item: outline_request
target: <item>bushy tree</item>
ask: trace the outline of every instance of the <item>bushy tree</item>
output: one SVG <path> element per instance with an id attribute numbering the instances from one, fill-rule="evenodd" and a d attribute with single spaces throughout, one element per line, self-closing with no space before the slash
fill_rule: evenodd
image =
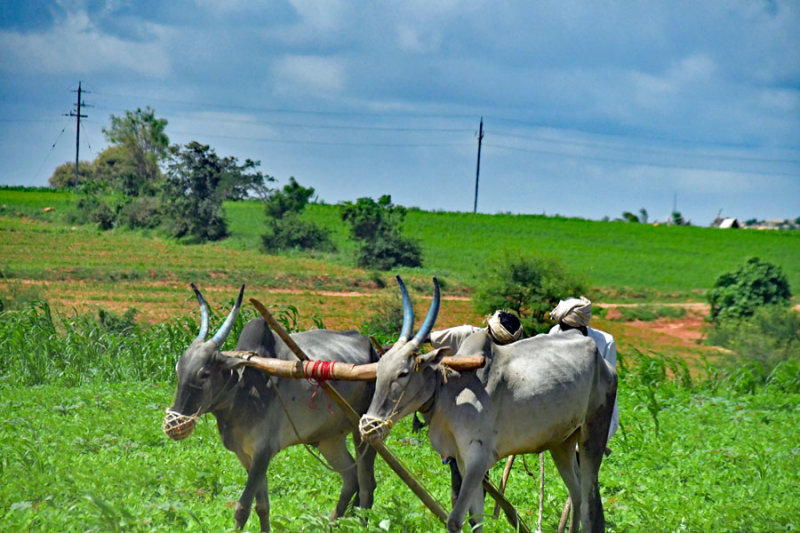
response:
<path id="1" fill-rule="evenodd" d="M 76 187 L 75 178 L 75 167 L 74 162 L 66 162 L 56 168 L 48 181 L 50 187 L 61 189 L 62 188 L 67 188 L 71 189 Z M 86 161 L 79 161 L 78 168 L 78 184 L 82 184 L 92 180 L 94 177 L 92 164 Z"/>
<path id="2" fill-rule="evenodd" d="M 109 142 L 122 148 L 125 153 L 126 165 L 117 169 L 116 177 L 117 187 L 128 196 L 152 195 L 157 191 L 160 174 L 159 163 L 168 155 L 169 140 L 165 132 L 167 120 L 156 118 L 154 110 L 148 107 L 143 110 L 139 108 L 135 111 L 126 111 L 122 118 L 111 114 L 109 128 L 103 128 L 103 132 Z"/>
<path id="3" fill-rule="evenodd" d="M 340 212 L 342 220 L 350 224 L 352 237 L 361 242 L 357 260 L 359 267 L 388 270 L 397 266 L 417 267 L 422 265 L 422 257 L 421 248 L 417 242 L 402 235 L 401 229 L 406 213 L 405 208 L 392 204 L 390 195 L 384 195 L 377 201 L 366 197 L 358 199 L 355 203 L 349 202 L 342 204 Z"/>
<path id="4" fill-rule="evenodd" d="M 727 319 L 740 319 L 752 316 L 758 308 L 769 305 L 787 306 L 791 298 L 791 294 L 787 276 L 780 267 L 754 257 L 738 267 L 736 271 L 723 274 L 717 279 L 712 289 L 708 292 L 707 297 L 711 307 L 709 321 L 716 322 Z"/>
<path id="5" fill-rule="evenodd" d="M 584 284 L 577 275 L 571 273 L 557 258 L 506 253 L 489 258 L 483 271 L 483 281 L 477 286 L 474 300 L 476 311 L 488 315 L 499 309 L 511 310 L 519 316 L 527 334 L 544 332 L 552 325 L 547 314 L 563 299 L 584 294 Z"/>
<path id="6" fill-rule="evenodd" d="M 255 185 L 262 186 L 266 179 L 263 174 L 254 170 L 259 163 L 249 160 L 240 166 L 236 157 L 220 158 L 210 146 L 193 141 L 182 147 L 176 146 L 170 147 L 170 158 L 163 196 L 166 211 L 170 214 L 168 224 L 171 234 L 176 237 L 189 237 L 198 241 L 217 240 L 227 236 L 227 228 L 222 211 L 222 201 Z"/>
<path id="7" fill-rule="evenodd" d="M 332 251 L 336 248 L 331 240 L 329 231 L 309 221 L 301 219 L 300 215 L 305 209 L 314 192 L 313 188 L 306 188 L 297 183 L 294 177 L 290 177 L 289 182 L 282 190 L 275 190 L 269 194 L 265 203 L 265 209 L 268 231 L 262 237 L 262 245 L 265 252 L 270 253 L 278 250 L 295 248 L 325 251 Z"/>

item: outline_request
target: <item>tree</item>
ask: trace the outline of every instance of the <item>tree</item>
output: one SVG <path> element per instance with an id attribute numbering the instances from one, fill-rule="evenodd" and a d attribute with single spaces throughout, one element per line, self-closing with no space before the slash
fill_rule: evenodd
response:
<path id="1" fill-rule="evenodd" d="M 198 241 L 217 240 L 227 236 L 227 228 L 222 211 L 223 201 L 254 186 L 263 186 L 266 179 L 272 179 L 254 170 L 259 163 L 249 160 L 240 166 L 236 157 L 220 158 L 210 146 L 193 141 L 183 147 L 175 146 L 171 147 L 166 181 L 162 198 L 170 217 L 168 224 L 171 234 L 176 237 L 190 237 Z"/>
<path id="2" fill-rule="evenodd" d="M 749 259 L 735 271 L 723 274 L 717 279 L 712 289 L 708 292 L 707 297 L 711 307 L 709 320 L 713 322 L 719 322 L 726 319 L 742 319 L 752 316 L 759 308 L 769 305 L 788 306 L 791 297 L 791 293 L 787 277 L 780 267 L 754 257 Z"/>
<path id="3" fill-rule="evenodd" d="M 148 107 L 143 110 L 139 108 L 135 111 L 126 111 L 124 117 L 110 116 L 110 126 L 102 130 L 109 142 L 124 148 L 131 165 L 124 167 L 124 172 L 117 175 L 117 186 L 128 196 L 151 195 L 157 191 L 160 175 L 159 164 L 168 154 L 169 140 L 165 132 L 167 120 L 156 118 L 154 110 Z"/>
<path id="4" fill-rule="evenodd" d="M 314 188 L 306 188 L 297 183 L 294 177 L 290 177 L 289 182 L 282 190 L 273 191 L 268 197 L 265 204 L 268 232 L 262 236 L 262 245 L 265 252 L 270 253 L 277 250 L 297 248 L 302 249 L 311 249 L 323 251 L 333 251 L 335 247 L 332 242 L 328 231 L 309 221 L 299 218 L 314 193 Z"/>
<path id="5" fill-rule="evenodd" d="M 75 169 L 74 162 L 66 162 L 55 169 L 48 181 L 50 186 L 54 188 L 73 188 L 76 186 L 75 179 Z M 79 161 L 78 168 L 78 179 L 79 183 L 85 183 L 93 179 L 93 168 L 90 162 L 84 161 Z"/>
<path id="6" fill-rule="evenodd" d="M 639 219 L 636 215 L 631 212 L 626 211 L 622 213 L 623 220 L 627 222 L 634 223 L 639 223 Z"/>
<path id="7" fill-rule="evenodd" d="M 402 235 L 401 228 L 406 212 L 405 208 L 391 204 L 391 195 L 384 195 L 377 201 L 366 197 L 358 199 L 355 203 L 345 202 L 340 209 L 341 219 L 351 225 L 351 236 L 361 242 L 357 260 L 359 267 L 387 270 L 397 266 L 417 267 L 422 265 L 421 248 L 417 242 Z"/>
<path id="8" fill-rule="evenodd" d="M 476 288 L 475 305 L 477 311 L 488 315 L 498 309 L 506 309 L 514 312 L 519 316 L 527 334 L 545 332 L 552 323 L 548 318 L 548 312 L 556 306 L 561 299 L 581 295 L 584 291 L 584 283 L 576 276 L 568 271 L 558 259 L 549 257 L 513 254 L 507 252 L 500 256 L 491 257 L 487 262 L 484 271 L 483 282 Z"/>

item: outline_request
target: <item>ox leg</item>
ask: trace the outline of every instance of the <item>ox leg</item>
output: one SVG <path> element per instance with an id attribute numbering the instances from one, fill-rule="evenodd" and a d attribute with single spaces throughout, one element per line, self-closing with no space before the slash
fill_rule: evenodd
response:
<path id="1" fill-rule="evenodd" d="M 358 506 L 362 508 L 369 509 L 372 507 L 376 482 L 374 474 L 374 465 L 376 454 L 376 450 L 371 446 L 361 440 L 358 432 L 353 432 L 354 447 L 357 455 L 356 459 L 358 483 Z"/>
<path id="2" fill-rule="evenodd" d="M 480 441 L 474 441 L 470 446 L 463 461 L 459 461 L 459 467 L 463 472 L 463 478 L 458 496 L 451 512 L 448 517 L 447 524 L 448 533 L 455 533 L 460 532 L 468 509 L 471 514 L 471 521 L 474 525 L 471 531 L 478 533 L 483 531 L 482 524 L 484 497 L 482 486 L 483 479 L 488 469 L 488 454 Z"/>
<path id="3" fill-rule="evenodd" d="M 266 473 L 268 466 L 273 454 L 262 450 L 256 453 L 248 465 L 243 461 L 248 471 L 248 476 L 244 491 L 236 504 L 234 514 L 236 529 L 242 529 L 249 518 L 254 497 L 263 489 L 266 495 Z M 262 531 L 267 531 L 269 527 L 265 530 L 263 520 L 261 524 Z M 266 517 L 268 522 L 268 502 L 265 502 L 267 505 Z"/>
<path id="4" fill-rule="evenodd" d="M 568 490 L 573 509 L 580 509 L 581 503 L 581 488 L 578 468 L 577 457 L 575 450 L 575 439 L 572 438 L 557 447 L 551 448 L 550 452 L 558 471 Z M 580 525 L 579 517 L 577 512 L 573 512 L 569 533 L 578 533 Z"/>
<path id="5" fill-rule="evenodd" d="M 342 487 L 337 504 L 330 518 L 335 519 L 343 515 L 348 505 L 358 490 L 358 478 L 356 470 L 356 464 L 347 449 L 344 437 L 340 435 L 336 437 L 320 441 L 318 448 L 320 452 L 330 464 L 334 470 L 338 472 L 342 480 Z"/>
<path id="6" fill-rule="evenodd" d="M 600 407 L 581 429 L 581 436 L 579 446 L 580 459 L 581 501 L 580 507 L 573 505 L 573 512 L 580 510 L 581 523 L 584 533 L 601 533 L 605 531 L 605 523 L 602 502 L 600 495 L 598 476 L 605 448 L 613 405 L 613 396 L 611 401 Z"/>
<path id="7" fill-rule="evenodd" d="M 268 532 L 270 531 L 269 518 L 270 507 L 268 493 L 268 484 L 267 477 L 264 476 L 261 483 L 256 491 L 255 497 L 256 503 L 255 509 L 259 519 L 262 533 Z"/>

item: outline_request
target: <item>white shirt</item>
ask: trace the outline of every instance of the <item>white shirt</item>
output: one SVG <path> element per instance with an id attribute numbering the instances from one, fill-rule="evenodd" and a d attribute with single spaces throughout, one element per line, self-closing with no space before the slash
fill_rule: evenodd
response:
<path id="1" fill-rule="evenodd" d="M 616 370 L 616 345 L 613 336 L 606 332 L 589 327 L 587 327 L 588 336 L 594 340 L 599 352 L 604 359 L 610 365 Z M 608 436 L 608 441 L 615 434 L 619 426 L 619 412 L 616 397 L 615 399 Z M 553 334 L 561 333 L 560 325 L 556 324 L 548 333 Z"/>
<path id="2" fill-rule="evenodd" d="M 454 355 L 458 350 L 465 339 L 474 333 L 486 329 L 470 325 L 463 325 L 441 330 L 432 331 L 430 334 L 430 342 L 433 348 L 439 348 L 446 347 L 450 349 L 449 355 Z"/>

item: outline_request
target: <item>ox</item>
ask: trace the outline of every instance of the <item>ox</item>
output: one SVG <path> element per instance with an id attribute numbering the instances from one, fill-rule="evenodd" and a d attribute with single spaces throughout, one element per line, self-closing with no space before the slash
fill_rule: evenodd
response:
<path id="1" fill-rule="evenodd" d="M 434 449 L 443 457 L 454 457 L 463 476 L 460 485 L 455 481 L 453 508 L 446 523 L 448 532 L 460 531 L 468 511 L 475 531 L 482 531 L 481 520 L 484 504 L 482 481 L 493 463 L 508 455 L 549 450 L 567 487 L 575 509 L 580 509 L 580 524 L 574 516 L 569 532 L 576 533 L 582 525 L 584 532 L 601 532 L 605 527 L 598 477 L 616 393 L 617 379 L 615 369 L 606 363 L 598 352 L 594 341 L 577 332 L 554 336 L 543 335 L 502 346 L 493 343 L 486 331 L 478 331 L 465 340 L 456 355 L 484 355 L 488 363 L 479 371 L 445 376 L 437 367 L 444 350 L 439 349 L 423 354 L 416 353 L 424 337 L 396 343 L 378 363 L 375 394 L 367 412 L 360 421 L 361 437 L 369 442 L 381 441 L 387 436 L 393 423 L 416 411 L 421 412 L 429 424 L 429 438 Z M 439 286 L 434 278 L 434 296 L 430 312 L 439 306 Z M 576 458 L 576 443 L 581 459 Z"/>
<path id="2" fill-rule="evenodd" d="M 220 348 L 230 332 L 240 308 L 244 290 L 243 285 L 234 307 L 212 340 L 205 340 L 208 329 L 208 305 L 199 290 L 192 284 L 201 308 L 201 332 L 177 362 L 178 386 L 175 400 L 164 421 L 164 431 L 174 439 L 179 440 L 189 435 L 199 415 L 210 412 L 215 416 L 224 447 L 234 452 L 247 472 L 247 482 L 234 511 L 235 526 L 241 530 L 248 519 L 254 497 L 262 531 L 269 531 L 269 504 L 266 472 L 271 459 L 281 450 L 289 446 L 303 443 L 315 446 L 342 479 L 342 488 L 332 518 L 340 516 L 357 493 L 360 507 L 371 508 L 375 488 L 374 467 L 375 452 L 372 447 L 361 443 L 358 433 L 340 409 L 325 405 L 318 408 L 311 401 L 316 387 L 307 380 L 271 378 L 255 369 L 238 366 L 242 361 L 222 354 Z M 365 364 L 377 361 L 377 356 L 368 339 L 354 331 L 344 332 L 315 330 L 291 335 L 296 343 L 313 359 L 329 359 L 354 364 Z M 236 350 L 256 352 L 259 356 L 290 360 L 296 358 L 286 344 L 268 328 L 264 320 L 260 318 L 247 322 L 238 340 Z M 336 388 L 359 413 L 365 412 L 374 390 L 374 382 L 343 382 Z M 346 447 L 346 433 L 353 433 L 357 457 L 355 464 Z"/>

